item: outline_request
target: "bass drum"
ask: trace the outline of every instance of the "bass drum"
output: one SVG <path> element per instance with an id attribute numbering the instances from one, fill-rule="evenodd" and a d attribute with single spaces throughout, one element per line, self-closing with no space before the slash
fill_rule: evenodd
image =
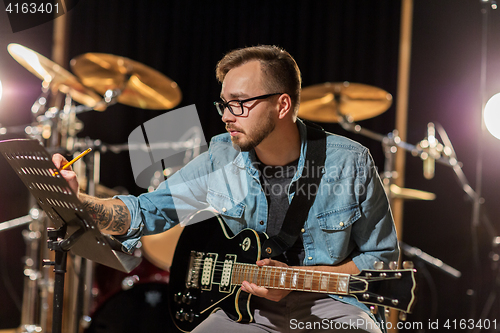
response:
<path id="1" fill-rule="evenodd" d="M 167 332 L 179 332 L 175 326 L 169 314 L 167 294 L 168 290 L 169 272 L 157 267 L 144 258 L 140 265 L 129 274 L 124 273 L 102 265 L 97 265 L 95 269 L 95 275 L 93 291 L 94 299 L 93 313 L 91 317 L 90 324 L 84 333 L 136 333 Z"/>
<path id="2" fill-rule="evenodd" d="M 151 262 L 158 267 L 168 271 L 170 268 L 177 243 L 180 236 L 184 228 L 179 225 L 177 225 L 172 228 L 164 232 L 153 235 L 143 236 L 141 239 L 143 255 Z"/>

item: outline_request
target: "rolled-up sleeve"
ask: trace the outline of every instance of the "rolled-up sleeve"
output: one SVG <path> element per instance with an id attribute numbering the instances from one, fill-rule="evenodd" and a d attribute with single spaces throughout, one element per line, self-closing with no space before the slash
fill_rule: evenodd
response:
<path id="1" fill-rule="evenodd" d="M 126 195 L 115 196 L 115 198 L 122 200 L 129 210 L 131 217 L 131 224 L 127 233 L 122 236 L 116 237 L 122 244 L 125 250 L 129 252 L 136 246 L 140 238 L 145 235 L 160 233 L 169 229 L 182 221 L 190 215 L 208 206 L 206 199 L 206 189 L 207 179 L 210 173 L 210 161 L 208 153 L 203 153 L 159 185 L 155 191 L 138 196 Z"/>

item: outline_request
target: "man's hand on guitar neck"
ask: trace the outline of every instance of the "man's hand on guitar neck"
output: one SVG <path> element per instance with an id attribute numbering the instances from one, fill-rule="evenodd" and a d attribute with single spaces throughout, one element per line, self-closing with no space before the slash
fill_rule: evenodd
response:
<path id="1" fill-rule="evenodd" d="M 256 296 L 265 298 L 272 301 L 278 302 L 289 294 L 291 290 L 271 289 L 261 287 L 247 281 L 243 281 L 242 286 L 242 290 Z M 310 270 L 350 274 L 359 274 L 359 270 L 351 259 L 347 259 L 336 266 L 306 266 L 305 269 Z M 256 262 L 257 266 L 261 267 L 266 266 L 285 267 L 289 267 L 288 265 L 282 262 L 270 259 L 264 259 Z M 297 269 L 301 267 L 293 267 Z"/>
<path id="2" fill-rule="evenodd" d="M 254 283 L 250 283 L 247 281 L 243 281 L 242 286 L 242 290 L 251 294 L 255 296 L 262 297 L 275 302 L 278 302 L 285 297 L 291 292 L 290 290 L 270 289 L 263 287 L 258 286 Z M 288 265 L 282 262 L 270 259 L 264 259 L 256 262 L 257 266 L 261 267 L 265 266 L 288 267 Z"/>

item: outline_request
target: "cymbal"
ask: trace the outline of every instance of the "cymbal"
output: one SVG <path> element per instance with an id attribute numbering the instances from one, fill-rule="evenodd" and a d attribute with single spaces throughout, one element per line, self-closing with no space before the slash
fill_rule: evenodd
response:
<path id="1" fill-rule="evenodd" d="M 391 198 L 411 199 L 422 200 L 435 200 L 436 196 L 434 193 L 419 190 L 404 188 L 402 188 L 394 184 L 391 184 L 389 188 L 390 193 L 389 194 Z"/>
<path id="2" fill-rule="evenodd" d="M 33 74 L 44 81 L 44 87 L 47 83 L 53 92 L 58 90 L 71 96 L 74 101 L 87 106 L 99 111 L 104 111 L 106 107 L 102 100 L 102 97 L 91 90 L 83 86 L 75 76 L 61 66 L 32 50 L 19 44 L 12 43 L 8 45 L 8 51 L 13 58 L 20 64 Z"/>
<path id="3" fill-rule="evenodd" d="M 303 88 L 301 94 L 301 99 L 298 116 L 308 120 L 328 123 L 331 122 L 340 122 L 342 119 L 341 115 L 348 117 L 350 121 L 356 121 L 368 119 L 376 116 L 386 111 L 392 105 L 392 95 L 382 89 L 364 84 L 347 82 L 333 83 L 328 82 Z"/>
<path id="4" fill-rule="evenodd" d="M 123 104 L 144 109 L 169 109 L 174 107 L 180 103 L 182 95 L 177 83 L 152 68 L 140 63 L 127 58 L 110 54 L 98 53 L 86 53 L 71 60 L 70 64 L 73 71 L 80 79 L 85 86 L 91 87 L 98 92 L 103 95 L 109 90 L 117 90 L 118 94 L 117 101 Z"/>

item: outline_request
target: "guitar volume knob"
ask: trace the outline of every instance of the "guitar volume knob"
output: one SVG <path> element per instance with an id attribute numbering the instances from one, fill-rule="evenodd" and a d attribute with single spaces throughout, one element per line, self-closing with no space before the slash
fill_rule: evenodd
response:
<path id="1" fill-rule="evenodd" d="M 182 318 L 186 321 L 193 322 L 194 320 L 194 313 L 190 312 L 192 313 L 186 313 L 188 312 L 184 313 L 184 318 Z"/>
<path id="2" fill-rule="evenodd" d="M 414 267 L 414 266 L 413 262 L 409 261 L 404 261 L 403 264 L 403 268 L 406 269 L 413 269 Z"/>
<path id="3" fill-rule="evenodd" d="M 189 305 L 192 302 L 193 298 L 193 297 L 189 292 L 185 294 L 182 297 L 182 302 Z"/>
<path id="4" fill-rule="evenodd" d="M 175 316 L 177 320 L 184 321 L 184 313 L 183 309 L 180 309 L 180 310 L 176 312 Z"/>
<path id="5" fill-rule="evenodd" d="M 174 302 L 179 303 L 177 304 L 181 304 L 183 297 L 181 292 L 179 292 L 175 294 L 174 297 Z"/>

